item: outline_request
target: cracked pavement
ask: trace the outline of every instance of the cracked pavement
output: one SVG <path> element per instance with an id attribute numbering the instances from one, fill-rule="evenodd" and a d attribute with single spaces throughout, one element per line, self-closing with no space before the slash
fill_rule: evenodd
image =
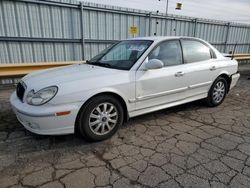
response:
<path id="1" fill-rule="evenodd" d="M 242 74 L 241 78 L 236 87 L 229 94 L 221 106 L 214 108 L 209 108 L 199 101 L 156 112 L 130 119 L 112 138 L 102 142 L 92 143 L 85 142 L 79 135 L 55 136 L 39 136 L 26 131 L 18 122 L 12 112 L 8 99 L 13 89 L 0 90 L 0 187 L 49 187 L 53 188 L 66 187 L 79 187 L 83 188 L 98 187 L 160 187 L 164 188 L 187 187 L 250 187 L 250 82 L 247 78 L 250 74 L 250 66 Z"/>

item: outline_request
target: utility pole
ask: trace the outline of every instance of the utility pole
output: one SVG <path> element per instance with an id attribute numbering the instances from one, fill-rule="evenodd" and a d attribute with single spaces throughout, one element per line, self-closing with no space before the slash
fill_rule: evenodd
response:
<path id="1" fill-rule="evenodd" d="M 168 14 L 168 12 L 169 0 L 167 0 L 166 7 L 166 17 Z"/>
<path id="2" fill-rule="evenodd" d="M 169 0 L 166 0 L 166 17 L 168 14 L 168 12 Z M 160 1 L 162 0 L 157 0 Z"/>

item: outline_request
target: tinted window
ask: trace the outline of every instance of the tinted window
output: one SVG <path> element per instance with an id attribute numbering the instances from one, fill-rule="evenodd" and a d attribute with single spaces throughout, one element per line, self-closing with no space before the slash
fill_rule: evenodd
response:
<path id="1" fill-rule="evenodd" d="M 153 50 L 149 55 L 149 60 L 152 59 L 157 59 L 161 60 L 164 64 L 164 66 L 168 66 L 182 64 L 182 55 L 180 43 L 178 40 L 170 40 L 172 41 L 167 41 L 162 43 Z"/>
<path id="2" fill-rule="evenodd" d="M 205 45 L 198 41 L 188 40 L 183 40 L 182 42 L 183 52 L 184 58 L 186 63 L 190 63 L 195 62 L 207 60 L 211 59 L 210 49 Z"/>

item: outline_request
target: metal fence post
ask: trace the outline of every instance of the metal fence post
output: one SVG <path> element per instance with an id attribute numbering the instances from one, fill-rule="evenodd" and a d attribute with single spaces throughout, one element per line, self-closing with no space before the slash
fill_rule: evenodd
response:
<path id="1" fill-rule="evenodd" d="M 248 29 L 248 41 L 249 45 L 248 49 L 248 53 L 250 53 L 250 26 Z"/>
<path id="2" fill-rule="evenodd" d="M 228 41 L 229 32 L 230 26 L 230 22 L 226 24 L 227 28 L 225 39 L 224 46 L 224 52 L 226 52 L 227 45 Z"/>
<path id="3" fill-rule="evenodd" d="M 149 16 L 149 36 L 151 36 L 152 28 L 151 29 L 152 25 L 151 27 L 152 23 L 151 24 L 152 20 L 151 14 L 152 14 L 150 11 Z"/>
<path id="4" fill-rule="evenodd" d="M 84 24 L 83 9 L 83 2 L 80 2 L 80 8 L 81 14 L 80 15 L 81 29 L 81 38 L 82 52 L 82 60 L 85 60 L 85 55 L 84 51 L 85 45 L 84 30 Z"/>
<path id="5" fill-rule="evenodd" d="M 193 37 L 196 37 L 196 33 L 197 23 L 197 18 L 193 20 L 194 22 L 193 33 Z"/>

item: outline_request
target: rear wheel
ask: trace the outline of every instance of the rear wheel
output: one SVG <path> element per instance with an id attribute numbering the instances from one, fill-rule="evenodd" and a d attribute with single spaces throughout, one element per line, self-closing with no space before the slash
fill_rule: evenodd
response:
<path id="1" fill-rule="evenodd" d="M 80 113 L 78 125 L 79 125 L 79 129 L 82 136 L 91 141 L 98 141 L 106 139 L 112 136 L 118 129 L 121 124 L 122 124 L 124 115 L 122 107 L 119 101 L 115 98 L 109 95 L 101 95 L 93 98 L 89 101 L 87 103 L 81 111 Z"/>
<path id="2" fill-rule="evenodd" d="M 206 100 L 207 105 L 212 107 L 220 105 L 223 101 L 227 93 L 228 89 L 228 85 L 226 79 L 222 77 L 218 77 L 214 82 L 209 91 L 208 96 Z"/>

